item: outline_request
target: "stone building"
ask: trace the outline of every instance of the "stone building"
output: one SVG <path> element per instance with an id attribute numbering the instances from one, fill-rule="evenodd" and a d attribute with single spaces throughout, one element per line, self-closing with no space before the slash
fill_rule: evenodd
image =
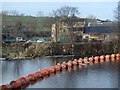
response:
<path id="1" fill-rule="evenodd" d="M 52 41 L 55 42 L 68 43 L 72 42 L 70 43 L 74 42 L 78 42 L 82 40 L 82 34 L 83 36 L 85 22 L 81 22 L 79 21 L 71 23 L 62 21 L 63 22 L 56 22 L 56 23 L 52 25 L 52 34 L 51 32 Z"/>

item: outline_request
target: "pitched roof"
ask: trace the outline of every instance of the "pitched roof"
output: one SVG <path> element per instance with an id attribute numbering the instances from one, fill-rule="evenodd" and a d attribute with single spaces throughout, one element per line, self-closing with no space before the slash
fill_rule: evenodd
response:
<path id="1" fill-rule="evenodd" d="M 83 32 L 88 33 L 94 33 L 98 34 L 105 33 L 111 33 L 115 32 L 113 27 L 113 23 L 111 22 L 103 22 L 99 21 L 97 22 L 87 22 L 85 26 L 85 31 Z"/>

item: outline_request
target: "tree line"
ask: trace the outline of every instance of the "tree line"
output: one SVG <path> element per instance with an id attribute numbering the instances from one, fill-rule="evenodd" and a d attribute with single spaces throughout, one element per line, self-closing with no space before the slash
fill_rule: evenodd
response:
<path id="1" fill-rule="evenodd" d="M 3 38 L 14 37 L 20 36 L 23 37 L 28 38 L 37 36 L 40 37 L 50 37 L 51 35 L 50 28 L 51 30 L 51 25 L 53 21 L 50 17 L 37 17 L 29 16 L 25 16 L 22 14 L 17 14 L 17 12 L 13 12 L 15 13 L 13 15 L 9 15 L 7 11 L 4 12 L 3 10 L 2 15 L 2 28 Z"/>
<path id="2" fill-rule="evenodd" d="M 55 10 L 52 11 L 49 16 L 44 16 L 42 11 L 39 11 L 37 16 L 39 17 L 27 16 L 26 17 L 24 13 L 20 14 L 18 11 L 14 10 L 8 11 L 3 11 L 1 12 L 2 18 L 2 26 L 3 38 L 11 37 L 15 37 L 19 36 L 27 38 L 34 37 L 50 37 L 51 35 L 51 28 L 52 24 L 56 22 L 57 21 L 62 20 L 68 18 L 72 18 L 79 14 L 78 8 L 76 7 L 66 6 L 64 6 L 59 9 Z M 26 20 L 27 19 L 29 20 Z"/>
<path id="3" fill-rule="evenodd" d="M 80 13 L 78 9 L 79 9 L 78 7 L 64 6 L 62 7 L 52 11 L 49 16 L 44 16 L 43 12 L 42 11 L 38 11 L 38 17 L 29 16 L 25 16 L 25 14 L 21 13 L 21 14 L 17 11 L 16 10 L 8 11 L 2 11 L 0 15 L 2 15 L 2 27 L 3 37 L 5 37 L 5 38 L 10 36 L 15 37 L 20 36 L 28 38 L 36 36 L 41 37 L 50 37 L 51 35 L 51 28 L 52 24 L 56 22 L 57 21 L 66 21 L 66 19 L 68 23 L 72 25 L 74 21 L 72 21 L 74 20 L 72 19 L 77 20 L 77 18 L 79 18 Z M 119 24 L 120 20 L 120 2 L 119 0 L 118 6 L 115 12 L 116 18 L 118 22 L 117 25 L 120 26 Z M 92 21 L 96 19 L 96 17 L 91 15 L 88 19 Z M 119 29 L 118 31 L 120 31 Z"/>

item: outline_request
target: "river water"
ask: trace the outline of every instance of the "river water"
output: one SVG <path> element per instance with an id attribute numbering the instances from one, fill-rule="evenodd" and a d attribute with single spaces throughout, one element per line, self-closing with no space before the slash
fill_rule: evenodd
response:
<path id="1" fill-rule="evenodd" d="M 107 63 L 107 61 L 100 63 L 101 62 L 87 65 L 77 68 L 75 68 L 71 70 L 67 70 L 58 74 L 56 74 L 40 81 L 38 81 L 32 85 L 30 85 L 26 88 L 118 88 L 118 67 L 120 67 L 120 60 L 111 60 L 109 61 Z M 10 81 L 15 80 L 21 77 L 22 76 L 26 76 L 31 73 L 33 73 L 44 68 L 47 68 L 51 66 L 51 65 L 55 65 L 57 62 L 61 62 L 71 60 L 74 58 L 72 57 L 66 57 L 62 58 L 58 57 L 47 57 L 37 60 L 21 60 L 13 61 L 15 60 L 7 61 L 0 61 L 0 65 L 2 66 L 2 82 L 0 82 L 0 85 L 9 83 Z"/>

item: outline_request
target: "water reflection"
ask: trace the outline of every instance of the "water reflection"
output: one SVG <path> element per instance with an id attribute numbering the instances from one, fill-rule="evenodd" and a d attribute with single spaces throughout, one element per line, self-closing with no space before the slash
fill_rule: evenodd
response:
<path id="1" fill-rule="evenodd" d="M 66 71 L 61 72 L 57 72 L 57 74 L 51 74 L 50 77 L 46 76 L 45 79 L 41 80 L 41 79 L 35 83 L 30 83 L 33 85 L 30 85 L 26 88 L 117 88 L 118 86 L 118 66 L 120 66 L 120 60 L 108 60 L 110 61 L 100 62 L 102 63 L 97 62 L 93 64 L 93 63 L 87 65 L 75 67 L 74 68 L 70 68 Z M 73 57 L 65 58 L 52 58 L 48 57 L 46 58 L 42 58 L 39 60 L 32 60 L 10 61 L 6 61 L 0 62 L 1 65 L 2 63 L 2 82 L 0 82 L 0 84 L 4 84 L 8 83 L 12 80 L 14 80 L 22 76 L 26 76 L 30 73 L 33 73 L 41 69 L 49 67 L 52 65 L 54 65 L 59 62 L 63 62 L 65 60 L 67 61 L 73 59 Z"/>

